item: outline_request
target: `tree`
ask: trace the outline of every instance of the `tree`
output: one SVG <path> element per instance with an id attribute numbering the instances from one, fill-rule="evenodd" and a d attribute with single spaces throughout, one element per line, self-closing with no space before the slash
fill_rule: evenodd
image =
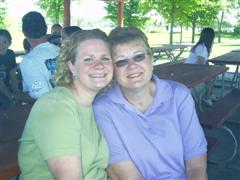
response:
<path id="1" fill-rule="evenodd" d="M 64 0 L 37 0 L 36 5 L 37 5 L 41 8 L 46 11 L 46 15 L 52 22 L 53 23 L 60 23 L 60 20 L 62 23 L 64 16 Z"/>
<path id="2" fill-rule="evenodd" d="M 192 43 L 194 43 L 195 39 L 195 34 L 196 28 L 200 28 L 200 29 L 204 27 L 209 26 L 214 28 L 217 16 L 220 10 L 221 5 L 220 7 L 218 0 L 200 0 L 202 1 L 196 0 L 192 0 L 191 4 L 189 4 L 189 10 L 187 11 L 185 11 L 188 21 L 191 22 L 192 34 Z"/>
<path id="3" fill-rule="evenodd" d="M 5 26 L 6 11 L 6 5 L 5 0 L 0 0 L 0 28 L 4 28 Z"/>
<path id="4" fill-rule="evenodd" d="M 145 15 L 151 10 L 149 2 L 146 0 L 129 0 L 128 2 L 124 3 L 124 26 L 131 26 L 144 27 L 145 24 L 148 19 L 150 18 Z M 105 6 L 106 12 L 107 10 L 107 16 L 104 18 L 110 19 L 113 23 L 117 24 L 118 18 L 118 2 L 116 1 L 111 1 L 106 3 L 108 4 Z"/>
<path id="5" fill-rule="evenodd" d="M 222 28 L 226 22 L 225 20 L 224 22 L 225 16 L 225 14 L 228 13 L 234 9 L 239 9 L 240 5 L 240 1 L 238 0 L 220 0 L 221 8 L 221 10 L 218 15 L 216 20 L 217 20 L 218 36 L 218 40 L 219 44 L 221 42 L 221 38 Z"/>
<path id="6" fill-rule="evenodd" d="M 176 26 L 176 21 L 181 19 L 180 17 L 185 13 L 183 13 L 188 6 L 191 0 L 171 0 L 165 1 L 167 0 L 151 0 L 151 4 L 153 4 L 153 8 L 157 10 L 164 18 L 166 22 L 166 23 L 170 24 L 170 36 L 169 43 L 172 44 L 173 42 L 173 31 L 175 24 Z M 184 22 L 183 20 L 182 22 Z"/>

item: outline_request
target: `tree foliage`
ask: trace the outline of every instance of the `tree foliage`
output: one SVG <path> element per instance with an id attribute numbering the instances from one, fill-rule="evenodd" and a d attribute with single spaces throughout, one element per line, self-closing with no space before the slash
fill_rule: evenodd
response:
<path id="1" fill-rule="evenodd" d="M 151 10 L 150 5 L 147 0 L 129 0 L 129 1 L 124 3 L 124 10 L 123 8 L 124 14 L 124 26 L 131 26 L 144 27 L 145 23 L 150 18 L 145 15 Z M 105 8 L 107 12 L 107 14 L 106 18 L 109 19 L 116 24 L 118 23 L 118 2 L 116 1 L 109 1 L 111 2 L 107 2 L 107 4 Z"/>
<path id="2" fill-rule="evenodd" d="M 5 0 L 0 0 L 0 28 L 4 28 L 5 27 L 5 23 L 6 11 L 6 5 Z"/>
<path id="3" fill-rule="evenodd" d="M 50 19 L 52 23 L 59 23 L 63 21 L 64 15 L 64 0 L 35 0 L 37 5 L 42 9 L 46 11 L 46 16 Z"/>

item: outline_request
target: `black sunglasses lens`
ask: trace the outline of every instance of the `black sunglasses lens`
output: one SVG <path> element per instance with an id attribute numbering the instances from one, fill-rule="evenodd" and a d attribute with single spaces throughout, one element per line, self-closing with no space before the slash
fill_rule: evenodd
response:
<path id="1" fill-rule="evenodd" d="M 125 60 L 120 60 L 116 62 L 115 63 L 116 66 L 118 67 L 122 67 L 128 64 L 128 60 L 127 59 Z"/>
<path id="2" fill-rule="evenodd" d="M 146 54 L 139 54 L 135 56 L 134 55 L 133 59 L 135 62 L 139 62 L 144 60 L 146 58 Z"/>

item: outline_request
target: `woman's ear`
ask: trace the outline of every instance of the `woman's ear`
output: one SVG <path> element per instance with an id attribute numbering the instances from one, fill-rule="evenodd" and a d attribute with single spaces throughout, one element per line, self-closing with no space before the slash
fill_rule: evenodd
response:
<path id="1" fill-rule="evenodd" d="M 75 65 L 70 61 L 68 61 L 67 64 L 69 68 L 73 75 L 75 74 L 76 70 Z"/>

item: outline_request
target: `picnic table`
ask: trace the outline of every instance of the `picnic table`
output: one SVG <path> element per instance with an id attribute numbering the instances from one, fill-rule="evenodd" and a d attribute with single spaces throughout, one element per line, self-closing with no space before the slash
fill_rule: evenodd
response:
<path id="1" fill-rule="evenodd" d="M 234 82 L 237 87 L 239 87 L 239 82 L 238 82 L 240 78 L 239 70 L 240 60 L 240 50 L 238 49 L 227 53 L 211 59 L 209 59 L 209 62 L 213 63 L 217 65 L 234 65 L 236 66 L 236 70 L 235 71 L 231 82 L 231 86 L 233 86 Z"/>
<path id="2" fill-rule="evenodd" d="M 157 61 L 163 54 L 167 55 L 167 56 L 170 61 L 170 62 L 175 61 L 177 61 L 180 56 L 184 51 L 186 49 L 192 46 L 190 45 L 160 45 L 162 46 L 157 46 L 151 47 L 151 48 L 153 52 L 154 58 L 155 58 L 154 61 Z"/>

